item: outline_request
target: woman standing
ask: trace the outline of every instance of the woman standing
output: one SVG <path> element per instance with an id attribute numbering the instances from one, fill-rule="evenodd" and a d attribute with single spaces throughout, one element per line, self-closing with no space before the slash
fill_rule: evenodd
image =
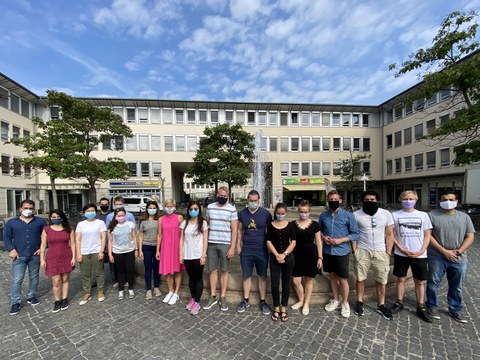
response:
<path id="1" fill-rule="evenodd" d="M 295 260 L 291 253 L 295 247 L 296 243 L 296 233 L 294 224 L 286 220 L 287 206 L 283 203 L 278 203 L 275 208 L 274 213 L 274 221 L 268 225 L 266 238 L 267 246 L 271 254 L 270 259 L 271 285 L 271 289 L 274 307 L 274 311 L 271 317 L 273 321 L 277 321 L 280 316 L 282 322 L 288 321 L 288 314 L 286 310 L 288 303 L 290 291 L 290 282 Z M 282 295 L 280 303 L 280 277 L 282 285 Z"/>
<path id="2" fill-rule="evenodd" d="M 138 249 L 136 241 L 135 224 L 130 221 L 126 221 L 126 212 L 124 208 L 117 208 L 114 212 L 114 216 L 108 227 L 109 233 L 108 251 L 110 262 L 114 263 L 117 270 L 119 287 L 118 300 L 124 300 L 124 293 L 125 281 L 129 284 L 128 296 L 131 300 L 134 296 L 135 260 L 138 256 Z"/>
<path id="3" fill-rule="evenodd" d="M 83 295 L 78 305 L 84 305 L 91 299 L 91 278 L 93 272 L 95 274 L 98 291 L 98 301 L 101 302 L 105 300 L 104 290 L 104 273 L 103 264 L 106 236 L 106 225 L 102 220 L 96 219 L 97 206 L 91 202 L 83 207 L 83 212 L 86 220 L 79 222 L 76 228 L 76 250 L 75 252 L 77 260 L 80 264 L 82 279 Z"/>
<path id="4" fill-rule="evenodd" d="M 144 216 L 139 225 L 138 241 L 139 245 L 139 258 L 143 260 L 145 272 L 146 292 L 146 299 L 150 301 L 153 297 L 151 280 L 153 271 L 154 293 L 157 297 L 161 296 L 160 287 L 159 262 L 156 258 L 156 243 L 158 231 L 159 207 L 157 202 L 149 201 L 151 202 L 147 202 L 146 209 Z"/>
<path id="5" fill-rule="evenodd" d="M 194 200 L 189 202 L 187 209 L 187 219 L 182 222 L 180 226 L 182 230 L 180 240 L 179 251 L 180 263 L 185 265 L 186 270 L 189 277 L 189 286 L 191 294 L 190 301 L 185 308 L 193 315 L 197 315 L 201 307 L 200 302 L 204 286 L 203 283 L 203 273 L 206 257 L 208 242 L 208 224 L 203 218 L 201 210 L 201 205 Z"/>
<path id="6" fill-rule="evenodd" d="M 165 275 L 169 292 L 164 298 L 163 302 L 173 306 L 180 299 L 178 294 L 182 279 L 182 274 L 183 266 L 181 266 L 179 259 L 179 245 L 181 233 L 180 225 L 183 220 L 183 216 L 175 214 L 175 201 L 172 199 L 167 199 L 164 204 L 164 209 L 165 215 L 159 218 L 156 259 L 160 260 L 159 270 L 160 274 Z"/>
<path id="7" fill-rule="evenodd" d="M 49 212 L 50 225 L 46 226 L 43 231 L 41 236 L 40 259 L 40 265 L 45 271 L 45 275 L 52 277 L 52 290 L 54 301 L 53 313 L 68 309 L 69 274 L 74 269 L 75 263 L 75 244 L 73 231 L 63 211 L 58 209 Z M 46 250 L 48 245 L 48 252 Z"/>
<path id="8" fill-rule="evenodd" d="M 298 302 L 292 305 L 292 309 L 300 309 L 302 306 L 302 315 L 309 315 L 309 306 L 313 288 L 313 281 L 318 271 L 322 266 L 322 243 L 319 223 L 309 218 L 311 208 L 308 201 L 302 200 L 298 206 L 298 212 L 299 218 L 294 221 L 296 228 L 296 245 L 293 252 L 295 260 L 295 265 L 292 272 L 293 280 L 293 284 L 298 298 Z M 304 277 L 304 285 L 302 285 L 302 277 Z"/>

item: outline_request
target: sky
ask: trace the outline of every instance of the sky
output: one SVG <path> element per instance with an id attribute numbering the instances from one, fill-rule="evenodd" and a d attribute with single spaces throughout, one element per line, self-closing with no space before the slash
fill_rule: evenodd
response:
<path id="1" fill-rule="evenodd" d="M 38 95 L 45 95 L 46 90 L 53 89 L 78 97 L 96 97 L 261 102 L 378 105 L 418 82 L 418 73 L 413 72 L 396 79 L 388 67 L 392 63 L 399 63 L 419 48 L 429 46 L 443 19 L 454 10 L 480 9 L 480 0 L 208 0 L 14 0 L 0 0 L 0 71 Z"/>

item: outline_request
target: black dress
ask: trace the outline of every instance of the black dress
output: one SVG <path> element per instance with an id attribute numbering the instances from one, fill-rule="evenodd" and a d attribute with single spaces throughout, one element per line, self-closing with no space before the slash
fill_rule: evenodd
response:
<path id="1" fill-rule="evenodd" d="M 293 271 L 292 276 L 296 277 L 305 276 L 314 278 L 318 271 L 317 267 L 318 255 L 317 246 L 315 242 L 315 234 L 320 232 L 320 224 L 316 221 L 312 220 L 310 224 L 305 228 L 303 229 L 299 227 L 296 221 L 294 221 L 296 233 L 296 246 L 293 251 L 295 261 L 295 265 Z"/>

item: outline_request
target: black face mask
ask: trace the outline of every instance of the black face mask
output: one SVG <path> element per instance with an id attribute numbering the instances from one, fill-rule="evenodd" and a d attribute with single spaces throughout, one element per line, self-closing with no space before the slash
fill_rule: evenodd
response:
<path id="1" fill-rule="evenodd" d="M 228 202 L 228 198 L 222 197 L 217 197 L 217 201 L 220 205 L 221 203 L 222 205 L 227 203 Z"/>
<path id="2" fill-rule="evenodd" d="M 109 205 L 102 205 L 101 204 L 100 209 L 104 212 L 108 211 L 109 207 Z"/>
<path id="3" fill-rule="evenodd" d="M 363 209 L 364 213 L 368 214 L 368 215 L 372 216 L 377 212 L 379 208 L 379 204 L 378 202 L 366 201 L 367 202 L 363 202 Z"/>
<path id="4" fill-rule="evenodd" d="M 336 211 L 339 207 L 340 206 L 340 202 L 338 201 L 328 201 L 328 205 L 329 209 L 333 210 L 331 211 Z"/>

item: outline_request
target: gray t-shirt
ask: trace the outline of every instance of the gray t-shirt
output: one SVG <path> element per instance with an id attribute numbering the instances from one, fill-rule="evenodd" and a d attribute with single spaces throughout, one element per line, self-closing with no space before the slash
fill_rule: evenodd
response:
<path id="1" fill-rule="evenodd" d="M 158 220 L 152 220 L 148 219 L 140 222 L 139 231 L 143 232 L 143 244 L 145 245 L 156 246 L 158 229 Z"/>
<path id="2" fill-rule="evenodd" d="M 455 250 L 461 246 L 467 233 L 474 233 L 475 231 L 471 218 L 463 212 L 457 211 L 453 214 L 448 214 L 441 209 L 437 209 L 430 212 L 429 215 L 433 226 L 432 233 L 439 244 L 446 249 Z M 428 248 L 428 252 L 439 256 L 443 256 L 440 252 L 431 245 Z M 458 257 L 458 262 L 463 262 L 467 260 L 467 254 L 465 253 Z"/>

